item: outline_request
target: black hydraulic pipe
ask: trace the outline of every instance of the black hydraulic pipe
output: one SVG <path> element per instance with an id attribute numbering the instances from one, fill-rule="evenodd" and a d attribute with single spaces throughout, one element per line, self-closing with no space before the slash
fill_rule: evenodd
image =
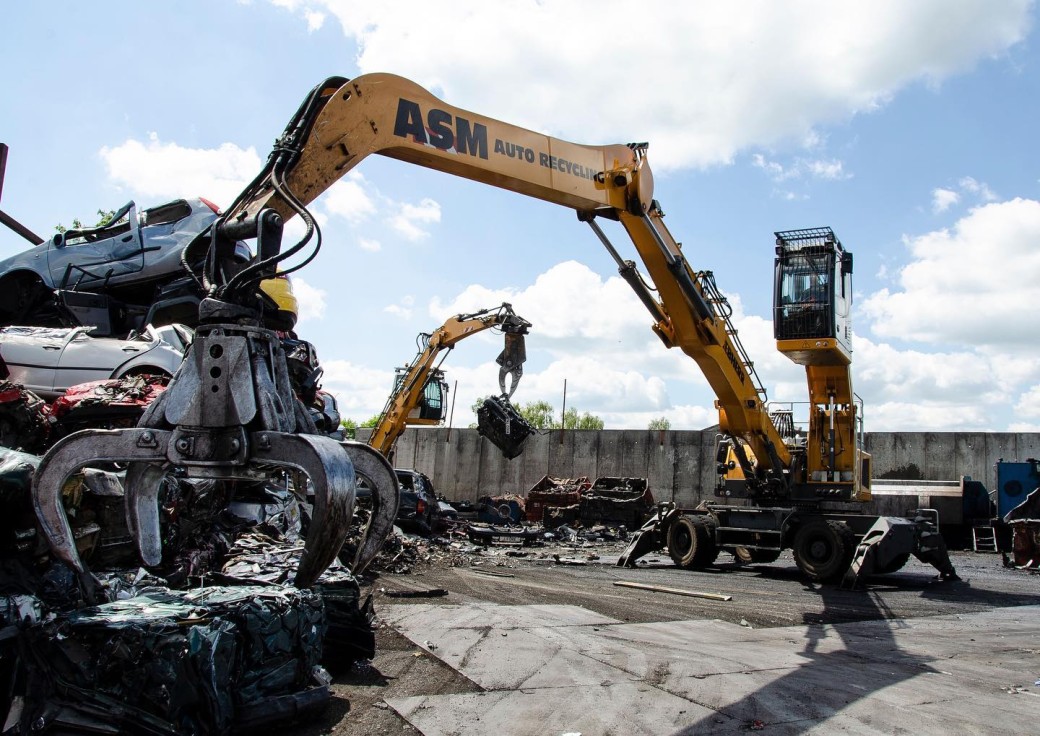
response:
<path id="1" fill-rule="evenodd" d="M 651 220 L 648 215 L 643 215 L 642 220 L 661 250 L 667 262 L 667 266 L 682 291 L 701 320 L 714 322 L 715 316 L 713 311 L 704 299 L 689 273 L 688 265 L 685 259 L 681 254 L 677 255 L 672 253 Z"/>
<path id="2" fill-rule="evenodd" d="M 666 316 L 660 305 L 642 281 L 633 261 L 622 259 L 605 234 L 595 221 L 590 218 L 585 220 L 589 225 L 618 265 L 618 273 L 630 286 L 640 300 L 648 310 L 657 323 L 666 321 Z"/>

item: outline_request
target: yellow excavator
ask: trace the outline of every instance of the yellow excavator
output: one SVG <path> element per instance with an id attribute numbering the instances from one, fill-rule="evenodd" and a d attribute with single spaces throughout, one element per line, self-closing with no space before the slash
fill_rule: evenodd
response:
<path id="1" fill-rule="evenodd" d="M 263 170 L 195 246 L 208 248 L 210 271 L 225 278 L 214 289 L 216 301 L 205 308 L 210 319 L 227 318 L 256 291 L 255 284 L 279 266 L 289 274 L 309 261 L 313 254 L 292 268 L 281 265 L 321 234 L 306 205 L 373 153 L 502 188 L 572 209 L 593 230 L 651 316 L 651 328 L 667 348 L 678 348 L 694 361 L 714 391 L 719 415 L 718 480 L 714 493 L 718 500 L 687 510 L 664 504 L 618 562 L 631 565 L 643 553 L 666 547 L 675 564 L 692 569 L 710 565 L 723 550 L 766 561 L 791 548 L 799 568 L 813 580 L 855 582 L 865 574 L 894 570 L 912 554 L 935 565 L 945 578 L 956 576 L 936 529 L 924 519 L 878 518 L 856 509 L 869 498 L 870 458 L 861 450 L 860 416 L 852 389 L 849 321 L 852 258 L 828 228 L 776 233 L 774 320 L 778 349 L 806 368 L 809 396 L 808 430 L 797 430 L 790 412 L 771 413 L 765 392 L 731 322 L 729 305 L 709 271 L 695 270 L 664 223 L 664 210 L 656 199 L 645 143 L 588 146 L 568 142 L 448 105 L 412 81 L 377 72 L 350 79 L 331 77 L 312 89 L 278 140 Z M 240 270 L 216 269 L 236 239 L 257 239 L 257 261 Z M 646 271 L 619 253 L 598 223 L 604 220 L 621 223 Z M 279 246 L 282 221 L 299 214 L 308 228 L 302 241 L 283 251 Z M 283 462 L 296 438 L 258 434 L 258 442 L 286 444 L 286 451 L 265 450 Z M 306 577 L 328 553 L 314 530 L 307 540 L 315 547 Z M 199 372 L 211 369 L 203 350 L 219 347 L 214 340 L 196 340 Z M 61 513 L 53 498 L 38 499 L 41 519 Z M 181 391 L 167 390 L 175 407 L 191 383 Z M 218 472 L 219 459 L 209 461 L 209 475 Z M 142 494 L 128 489 L 128 507 Z M 184 462 L 182 455 L 170 452 L 171 462 Z"/>
<path id="2" fill-rule="evenodd" d="M 432 333 L 421 333 L 419 337 L 419 351 L 410 364 L 396 370 L 394 388 L 367 443 L 393 462 L 394 445 L 408 425 L 436 425 L 444 420 L 447 388 L 440 365 L 459 341 L 489 329 L 497 329 L 504 334 L 505 347 L 496 360 L 500 367 L 499 386 L 502 397 L 507 400 L 513 395 L 521 377 L 526 356 L 524 336 L 529 332 L 530 323 L 515 313 L 510 304 L 504 303 L 499 307 L 451 317 Z"/>

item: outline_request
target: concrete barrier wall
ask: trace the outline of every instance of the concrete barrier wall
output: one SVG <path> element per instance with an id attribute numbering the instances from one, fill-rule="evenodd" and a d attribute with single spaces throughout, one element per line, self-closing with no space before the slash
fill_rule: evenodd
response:
<path id="1" fill-rule="evenodd" d="M 554 431 L 529 437 L 523 454 L 512 460 L 505 459 L 500 451 L 474 429 L 408 428 L 398 442 L 394 465 L 422 471 L 430 476 L 439 492 L 450 499 L 474 501 L 482 495 L 524 494 L 545 475 L 561 478 L 619 476 L 646 477 L 657 500 L 671 500 L 686 508 L 713 497 L 715 431 L 587 430 Z M 956 481 L 967 475 L 992 489 L 994 482 L 994 466 L 998 459 L 1017 460 L 1040 457 L 1040 433 L 867 433 L 864 446 L 873 455 L 874 478 Z M 367 440 L 368 430 L 359 430 L 358 439 Z"/>
<path id="2" fill-rule="evenodd" d="M 1040 457 L 1040 433 L 905 433 L 868 433 L 865 438 L 865 448 L 872 454 L 874 466 L 873 477 L 930 480 L 957 480 L 964 476 L 969 476 L 990 488 L 994 485 L 994 466 L 999 459 L 1020 460 Z"/>

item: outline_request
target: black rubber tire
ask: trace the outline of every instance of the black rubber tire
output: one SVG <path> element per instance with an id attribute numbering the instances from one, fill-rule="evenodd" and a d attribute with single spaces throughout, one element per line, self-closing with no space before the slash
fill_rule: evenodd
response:
<path id="1" fill-rule="evenodd" d="M 884 575 L 896 572 L 903 568 L 910 558 L 910 552 L 904 553 L 892 559 L 886 566 L 875 571 L 874 574 Z"/>
<path id="2" fill-rule="evenodd" d="M 766 564 L 774 562 L 780 557 L 780 550 L 755 549 L 751 549 L 741 546 L 733 548 L 732 553 L 736 561 L 741 564 Z"/>
<path id="3" fill-rule="evenodd" d="M 705 515 L 691 516 L 682 515 L 674 521 L 668 530 L 667 543 L 670 557 L 677 566 L 686 569 L 701 569 L 714 563 L 719 553 L 719 549 L 715 541 L 715 525 L 711 517 Z"/>
<path id="4" fill-rule="evenodd" d="M 805 575 L 814 581 L 825 583 L 839 581 L 850 566 L 856 547 L 855 535 L 845 522 L 813 519 L 803 524 L 794 536 L 793 551 L 795 562 Z"/>

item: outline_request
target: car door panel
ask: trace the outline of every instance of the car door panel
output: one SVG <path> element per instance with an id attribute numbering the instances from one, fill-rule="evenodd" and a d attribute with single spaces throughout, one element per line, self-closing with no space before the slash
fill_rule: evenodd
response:
<path id="1" fill-rule="evenodd" d="M 155 346 L 156 342 L 145 339 L 122 340 L 111 338 L 93 338 L 82 332 L 73 339 L 67 342 L 61 353 L 55 374 L 55 389 L 63 392 L 70 386 L 91 381 L 109 379 L 121 365 L 149 351 Z"/>
<path id="2" fill-rule="evenodd" d="M 56 368 L 65 345 L 69 337 L 75 334 L 76 330 L 26 327 L 11 327 L 0 330 L 0 355 L 8 366 L 9 374 L 8 380 L 21 385 L 44 398 L 50 398 L 54 396 L 53 384 Z"/>

